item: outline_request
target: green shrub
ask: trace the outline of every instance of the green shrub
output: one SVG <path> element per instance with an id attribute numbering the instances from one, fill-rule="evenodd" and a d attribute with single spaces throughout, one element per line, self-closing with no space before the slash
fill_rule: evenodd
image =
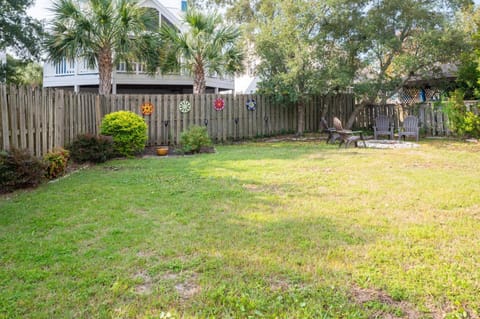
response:
<path id="1" fill-rule="evenodd" d="M 59 177 L 65 174 L 70 156 L 68 151 L 62 148 L 57 148 L 49 152 L 44 156 L 44 160 L 46 165 L 46 172 L 45 176 L 49 179 L 54 179 Z"/>
<path id="2" fill-rule="evenodd" d="M 91 134 L 83 134 L 77 136 L 73 142 L 67 147 L 70 152 L 71 158 L 74 162 L 79 163 L 91 162 L 94 163 L 102 163 L 114 157 L 115 154 L 113 145 L 113 141 L 112 137 L 108 136 L 98 136 Z"/>
<path id="3" fill-rule="evenodd" d="M 207 129 L 205 127 L 197 126 L 192 126 L 186 131 L 181 133 L 180 140 L 181 150 L 186 153 L 194 153 L 199 152 L 202 147 L 208 147 L 212 145 L 212 142 L 208 135 Z"/>
<path id="4" fill-rule="evenodd" d="M 448 103 L 446 105 L 445 110 L 448 116 L 449 120 L 450 129 L 455 133 L 462 136 L 480 137 L 480 116 L 476 115 L 473 113 L 467 110 L 463 100 L 464 95 L 463 91 L 458 89 L 451 93 Z"/>
<path id="5" fill-rule="evenodd" d="M 39 159 L 31 155 L 27 150 L 22 150 L 13 148 L 8 151 L 0 151 L 0 193 L 10 192 L 16 189 L 32 187 L 37 186 L 43 180 L 45 173 L 45 164 Z"/>
<path id="6" fill-rule="evenodd" d="M 480 137 L 480 116 L 476 115 L 472 112 L 467 112 L 464 117 L 463 124 L 461 127 L 461 130 L 463 133 L 465 135 L 478 138 Z"/>
<path id="7" fill-rule="evenodd" d="M 147 139 L 147 125 L 141 116 L 129 111 L 118 111 L 106 115 L 102 121 L 101 130 L 101 134 L 112 136 L 115 151 L 124 156 L 132 156 L 140 152 L 144 149 Z"/>

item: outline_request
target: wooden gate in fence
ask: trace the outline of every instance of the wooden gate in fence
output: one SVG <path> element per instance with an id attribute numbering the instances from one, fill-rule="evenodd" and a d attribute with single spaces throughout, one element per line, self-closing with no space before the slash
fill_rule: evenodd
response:
<path id="1" fill-rule="evenodd" d="M 105 114 L 120 110 L 127 110 L 142 115 L 140 106 L 147 101 L 153 105 L 153 114 L 143 116 L 148 126 L 148 145 L 178 144 L 181 133 L 193 125 L 205 126 L 214 141 L 219 142 L 294 132 L 297 128 L 297 113 L 295 108 L 282 105 L 276 102 L 272 97 L 259 95 L 122 95 L 100 96 L 88 93 L 77 94 L 67 91 L 47 89 L 35 89 L 0 85 L 0 149 L 7 149 L 11 147 L 29 149 L 32 154 L 40 156 L 56 147 L 63 147 L 74 139 L 77 135 L 87 133 L 98 134 L 101 120 Z M 305 131 L 318 131 L 321 117 L 329 119 L 336 115 L 345 123 L 354 108 L 354 97 L 350 94 L 341 94 L 333 96 L 312 96 L 306 105 L 305 118 Z M 181 113 L 178 106 L 182 100 L 191 103 L 191 110 L 185 113 Z M 220 97 L 224 103 L 224 110 L 216 111 L 213 106 L 214 101 Z M 254 111 L 247 110 L 246 103 L 255 100 L 256 106 Z"/>

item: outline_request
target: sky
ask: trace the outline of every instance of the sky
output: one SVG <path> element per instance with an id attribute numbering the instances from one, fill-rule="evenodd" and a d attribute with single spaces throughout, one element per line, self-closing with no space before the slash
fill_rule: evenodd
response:
<path id="1" fill-rule="evenodd" d="M 51 6 L 52 0 L 36 0 L 34 6 L 33 6 L 27 10 L 28 14 L 33 17 L 39 19 L 48 19 L 51 14 L 47 9 Z"/>
<path id="2" fill-rule="evenodd" d="M 28 13 L 32 16 L 38 19 L 47 19 L 51 17 L 51 13 L 47 10 L 49 9 L 53 0 L 36 0 L 34 5 L 30 9 L 29 7 Z M 476 5 L 480 5 L 480 0 L 474 0 L 474 1 Z"/>

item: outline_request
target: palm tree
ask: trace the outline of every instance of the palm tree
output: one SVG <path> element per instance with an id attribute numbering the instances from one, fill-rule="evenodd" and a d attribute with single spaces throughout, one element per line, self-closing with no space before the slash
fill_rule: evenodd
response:
<path id="1" fill-rule="evenodd" d="M 80 2 L 73 0 L 57 0 L 53 5 L 54 20 L 47 43 L 49 58 L 54 62 L 59 62 L 64 58 L 68 59 L 83 58 L 87 61 L 89 67 L 94 68 L 98 66 L 99 74 L 99 94 L 104 95 L 110 94 L 113 66 L 122 61 L 127 63 L 135 60 L 147 63 L 147 68 L 151 73 L 155 72 L 159 47 L 158 38 L 153 32 L 147 31 L 155 19 L 151 12 L 144 8 L 139 7 L 133 0 L 88 0 Z"/>
<path id="2" fill-rule="evenodd" d="M 232 26 L 223 26 L 221 17 L 216 13 L 209 15 L 193 10 L 189 10 L 186 14 L 184 20 L 187 27 L 187 31 L 181 32 L 171 26 L 166 24 L 161 27 L 161 35 L 165 45 L 168 49 L 168 53 L 163 55 L 161 63 L 163 71 L 172 71 L 182 69 L 186 69 L 194 76 L 193 91 L 194 94 L 201 94 L 205 93 L 206 87 L 205 75 L 209 74 L 226 75 L 231 75 L 242 70 L 244 55 L 238 44 L 240 33 L 238 29 Z"/>

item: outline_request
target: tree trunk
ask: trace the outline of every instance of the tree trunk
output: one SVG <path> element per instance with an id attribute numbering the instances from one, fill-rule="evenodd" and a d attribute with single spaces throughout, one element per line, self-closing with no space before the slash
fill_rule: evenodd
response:
<path id="1" fill-rule="evenodd" d="M 297 124 L 297 136 L 301 136 L 304 134 L 305 126 L 305 104 L 303 101 L 299 101 L 298 103 L 297 101 L 297 117 L 298 115 Z"/>
<path id="2" fill-rule="evenodd" d="M 113 62 L 111 50 L 108 48 L 106 48 L 101 50 L 98 57 L 99 75 L 99 95 L 109 95 L 111 92 L 111 84 L 112 76 Z"/>
<path id="3" fill-rule="evenodd" d="M 193 93 L 196 94 L 204 94 L 206 91 L 206 87 L 205 72 L 203 67 L 204 66 L 200 64 L 196 66 L 194 74 Z"/>
<path id="4" fill-rule="evenodd" d="M 344 128 L 347 129 L 351 129 L 355 120 L 358 115 L 369 103 L 368 101 L 364 100 L 359 104 L 355 105 L 354 109 L 347 122 Z"/>

